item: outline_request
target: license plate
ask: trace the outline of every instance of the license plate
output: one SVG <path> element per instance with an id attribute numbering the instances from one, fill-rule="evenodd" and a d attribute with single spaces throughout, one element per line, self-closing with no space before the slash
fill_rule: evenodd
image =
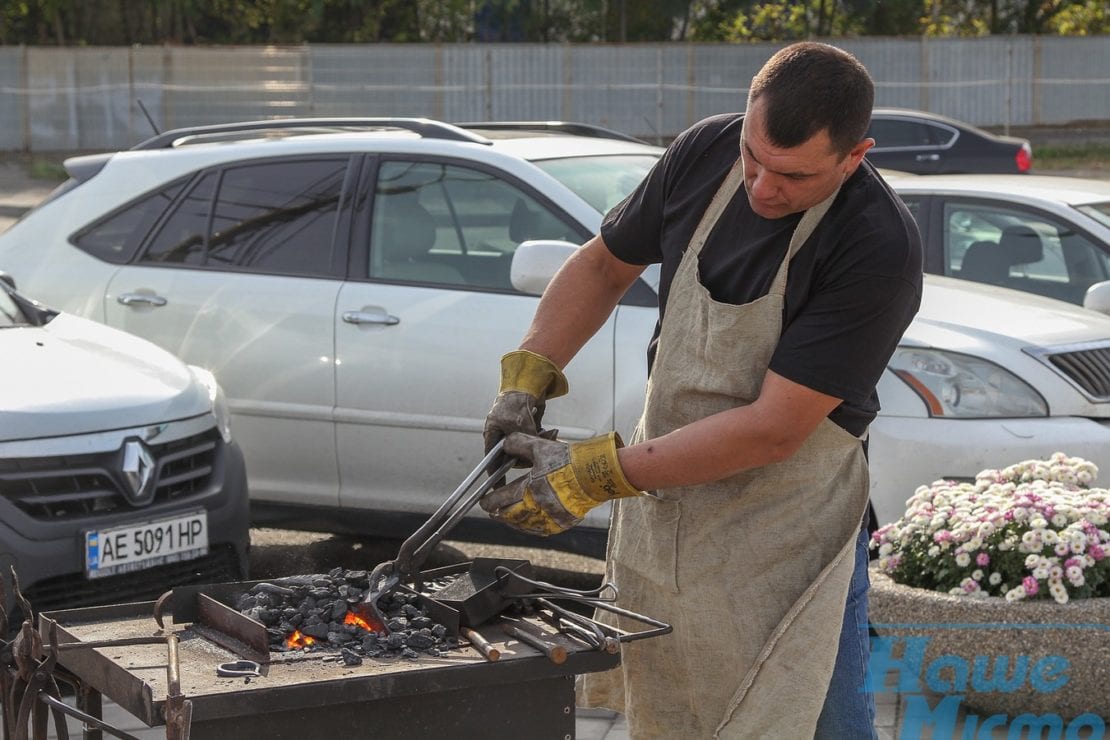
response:
<path id="1" fill-rule="evenodd" d="M 139 524 L 85 532 L 86 576 L 91 579 L 140 570 L 164 564 L 197 558 L 208 553 L 208 535 L 207 512 L 201 511 Z"/>

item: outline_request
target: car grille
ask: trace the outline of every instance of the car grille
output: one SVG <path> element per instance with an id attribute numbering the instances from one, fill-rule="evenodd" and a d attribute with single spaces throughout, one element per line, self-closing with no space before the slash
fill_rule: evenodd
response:
<path id="1" fill-rule="evenodd" d="M 126 492 L 124 480 L 120 471 L 120 452 L 114 452 L 0 460 L 0 494 L 33 518 L 50 522 L 135 509 Z M 209 486 L 221 448 L 218 432 L 213 429 L 178 440 L 149 447 L 155 462 L 155 490 L 151 504 L 185 500 L 202 492 Z"/>
<path id="2" fill-rule="evenodd" d="M 209 554 L 200 558 L 177 562 L 137 571 L 94 579 L 86 579 L 82 573 L 69 574 L 40 581 L 23 590 L 24 595 L 36 612 L 91 606 L 112 603 L 125 603 L 155 599 L 170 588 L 184 585 L 235 581 L 243 577 L 234 546 L 227 544 L 213 547 Z"/>
<path id="3" fill-rule="evenodd" d="M 1110 347 L 1097 347 L 1059 353 L 1047 354 L 1046 358 L 1051 364 L 1085 392 L 1090 397 L 1095 400 L 1110 400 Z"/>

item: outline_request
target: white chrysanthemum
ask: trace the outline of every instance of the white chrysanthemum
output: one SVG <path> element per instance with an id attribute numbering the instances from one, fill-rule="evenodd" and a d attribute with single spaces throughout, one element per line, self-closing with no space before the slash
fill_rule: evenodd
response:
<path id="1" fill-rule="evenodd" d="M 969 565 L 971 561 L 970 555 L 966 552 L 958 552 L 955 557 L 956 564 L 960 567 L 965 567 Z"/>
<path id="2" fill-rule="evenodd" d="M 1018 586 L 1006 592 L 1005 599 L 1009 602 L 1015 602 L 1025 598 L 1025 591 L 1023 587 Z"/>
<path id="3" fill-rule="evenodd" d="M 994 572 L 990 574 L 988 581 L 991 586 L 997 586 L 1001 583 L 1002 579 L 1002 574 L 998 572 Z"/>

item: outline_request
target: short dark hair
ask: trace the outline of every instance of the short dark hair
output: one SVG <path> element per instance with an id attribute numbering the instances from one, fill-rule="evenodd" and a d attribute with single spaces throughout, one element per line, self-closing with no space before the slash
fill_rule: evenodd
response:
<path id="1" fill-rule="evenodd" d="M 777 146 L 788 148 L 799 146 L 823 130 L 827 131 L 835 151 L 843 157 L 864 138 L 869 125 L 874 99 L 874 84 L 865 67 L 850 53 L 828 44 L 806 41 L 792 44 L 776 52 L 753 78 L 748 97 L 748 106 L 757 100 L 763 100 L 763 115 L 768 137 Z"/>

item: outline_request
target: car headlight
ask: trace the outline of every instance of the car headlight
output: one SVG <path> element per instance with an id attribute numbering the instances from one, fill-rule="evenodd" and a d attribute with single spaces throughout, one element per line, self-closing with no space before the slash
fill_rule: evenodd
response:
<path id="1" fill-rule="evenodd" d="M 889 364 L 891 371 L 910 386 L 922 399 L 933 417 L 976 418 L 997 417 L 1041 417 L 1049 415 L 1047 403 L 1035 389 L 1012 372 L 996 364 L 973 356 L 933 349 L 899 348 L 894 354 Z"/>
<path id="2" fill-rule="evenodd" d="M 212 411 L 215 418 L 218 430 L 225 443 L 230 443 L 232 438 L 230 428 L 230 411 L 222 389 L 211 372 L 191 365 L 191 370 L 199 382 L 207 389 Z"/>

